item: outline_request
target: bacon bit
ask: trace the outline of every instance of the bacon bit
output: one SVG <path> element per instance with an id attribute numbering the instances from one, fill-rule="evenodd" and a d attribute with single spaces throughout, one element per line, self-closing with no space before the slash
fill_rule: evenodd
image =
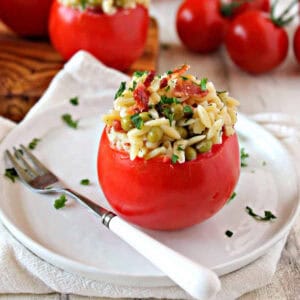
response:
<path id="1" fill-rule="evenodd" d="M 172 77 L 172 75 L 180 75 L 184 73 L 188 70 L 189 70 L 190 66 L 185 64 L 180 67 L 173 70 L 172 73 L 168 76 Z"/>
<path id="2" fill-rule="evenodd" d="M 168 79 L 166 78 L 162 78 L 160 82 L 160 89 L 162 89 L 168 86 Z"/>
<path id="3" fill-rule="evenodd" d="M 115 131 L 120 131 L 118 132 L 123 131 L 121 124 L 122 123 L 118 120 L 114 120 L 112 123 L 112 127 L 113 127 Z"/>
<path id="4" fill-rule="evenodd" d="M 133 93 L 134 98 L 136 102 L 136 108 L 138 108 L 139 112 L 147 111 L 148 110 L 148 106 L 150 94 L 149 92 L 143 84 L 139 84 L 136 88 Z"/>
<path id="5" fill-rule="evenodd" d="M 155 76 L 155 71 L 150 71 L 147 76 L 144 82 L 145 87 L 146 87 L 148 88 L 151 84 Z"/>
<path id="6" fill-rule="evenodd" d="M 207 95 L 208 93 L 208 91 L 202 91 L 201 87 L 197 85 L 191 81 L 186 81 L 178 79 L 174 90 L 174 96 L 182 98 L 180 97 L 190 96 L 188 97 L 195 96 L 201 96 L 203 97 Z"/>

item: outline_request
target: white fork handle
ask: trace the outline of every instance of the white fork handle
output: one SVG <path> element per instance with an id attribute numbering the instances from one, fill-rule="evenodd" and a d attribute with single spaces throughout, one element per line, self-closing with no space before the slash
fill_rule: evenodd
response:
<path id="1" fill-rule="evenodd" d="M 221 286 L 220 281 L 216 274 L 207 268 L 196 263 L 178 253 L 159 242 L 116 216 L 112 218 L 109 224 L 109 229 L 126 242 L 151 262 L 159 269 L 194 298 L 204 300 L 213 299 L 219 291 Z"/>

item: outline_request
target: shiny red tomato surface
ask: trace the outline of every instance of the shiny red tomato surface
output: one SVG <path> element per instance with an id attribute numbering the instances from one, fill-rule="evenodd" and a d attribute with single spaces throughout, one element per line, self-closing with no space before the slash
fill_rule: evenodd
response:
<path id="1" fill-rule="evenodd" d="M 198 155 L 197 160 L 174 164 L 161 158 L 146 160 L 139 158 L 131 161 L 127 153 L 118 151 L 111 147 L 105 130 L 100 142 L 97 166 L 100 185 L 109 203 L 118 214 L 126 220 L 133 223 L 146 228 L 162 230 L 170 230 L 179 229 L 199 223 L 212 216 L 223 207 L 232 194 L 239 178 L 240 170 L 240 159 L 237 135 L 223 138 L 223 143 L 219 145 L 214 145 L 211 151 L 205 154 Z"/>
<path id="2" fill-rule="evenodd" d="M 185 46 L 190 50 L 201 53 L 207 53 L 217 50 L 222 43 L 226 29 L 227 20 L 222 16 L 221 11 L 220 0 L 184 0 L 177 13 L 176 23 L 178 35 Z"/>
<path id="3" fill-rule="evenodd" d="M 238 16 L 231 24 L 228 28 L 226 36 L 226 48 L 231 58 L 237 66 L 246 71 L 253 74 L 258 74 L 270 71 L 283 62 L 287 55 L 288 51 L 288 36 L 286 32 L 283 28 L 278 26 L 273 23 L 269 16 L 260 11 L 248 11 Z"/>
<path id="4" fill-rule="evenodd" d="M 295 34 L 294 39 L 294 52 L 297 59 L 300 65 L 300 26 L 299 26 Z"/>
<path id="5" fill-rule="evenodd" d="M 88 10 L 82 11 L 62 5 L 55 0 L 51 9 L 49 24 L 49 32 L 52 43 L 66 61 L 79 50 L 85 50 L 91 53 L 106 65 L 121 70 L 127 70 L 135 60 L 140 57 L 143 52 L 145 45 L 147 36 L 149 21 L 148 9 L 140 5 L 133 9 L 119 9 L 115 14 L 111 15 L 105 14 L 101 12 Z"/>
<path id="6" fill-rule="evenodd" d="M 0 0 L 0 19 L 9 27 L 18 34 L 22 36 L 48 36 L 48 18 L 51 4 L 53 0 Z"/>

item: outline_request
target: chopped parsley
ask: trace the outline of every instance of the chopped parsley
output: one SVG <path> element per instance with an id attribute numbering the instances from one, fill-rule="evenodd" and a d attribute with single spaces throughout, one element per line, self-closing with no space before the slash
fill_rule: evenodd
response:
<path id="1" fill-rule="evenodd" d="M 185 105 L 187 106 L 184 106 L 183 111 L 184 113 L 189 115 L 193 114 L 193 110 L 192 107 L 189 106 L 189 105 Z"/>
<path id="2" fill-rule="evenodd" d="M 234 192 L 233 193 L 229 199 L 227 203 L 231 202 L 236 196 L 237 194 L 238 193 Z"/>
<path id="3" fill-rule="evenodd" d="M 265 221 L 270 221 L 277 218 L 271 211 L 264 211 L 264 217 L 260 216 L 253 211 L 253 209 L 247 206 L 246 209 L 247 213 L 251 216 L 256 220 L 258 221 L 262 221 L 267 222 Z"/>
<path id="4" fill-rule="evenodd" d="M 121 82 L 120 86 L 116 94 L 115 95 L 114 99 L 116 99 L 122 95 L 126 88 L 126 82 Z"/>
<path id="5" fill-rule="evenodd" d="M 171 126 L 174 119 L 174 114 L 169 107 L 167 107 L 163 109 L 162 112 L 165 117 L 169 120 L 170 126 Z"/>
<path id="6" fill-rule="evenodd" d="M 241 160 L 241 167 L 247 167 L 248 165 L 246 162 L 246 161 L 249 157 L 249 156 L 248 152 L 247 154 L 244 148 L 241 148 L 240 158 Z"/>
<path id="7" fill-rule="evenodd" d="M 82 179 L 80 182 L 81 185 L 86 185 L 84 186 L 90 185 L 90 180 L 88 179 Z"/>
<path id="8" fill-rule="evenodd" d="M 34 150 L 35 149 L 37 145 L 41 140 L 37 138 L 35 138 L 29 143 L 28 147 L 29 149 Z"/>
<path id="9" fill-rule="evenodd" d="M 54 205 L 55 209 L 60 209 L 64 207 L 65 207 L 65 205 L 67 201 L 67 199 L 65 195 L 61 195 L 58 199 L 55 200 Z"/>
<path id="10" fill-rule="evenodd" d="M 171 104 L 176 103 L 174 104 L 179 104 L 180 102 L 177 98 L 173 97 L 174 98 L 170 98 L 164 95 L 162 96 L 161 97 L 160 104 Z"/>
<path id="11" fill-rule="evenodd" d="M 137 82 L 135 81 L 133 81 L 133 84 L 131 88 L 129 88 L 130 91 L 134 91 L 137 85 Z"/>
<path id="12" fill-rule="evenodd" d="M 184 150 L 180 144 L 177 148 L 177 151 L 184 151 Z"/>
<path id="13" fill-rule="evenodd" d="M 88 1 L 89 0 L 80 0 L 80 5 L 83 10 L 86 8 Z"/>
<path id="14" fill-rule="evenodd" d="M 7 168 L 6 170 L 5 168 L 5 172 L 4 176 L 8 178 L 14 183 L 16 178 L 18 177 L 18 175 L 15 169 L 13 168 Z"/>
<path id="15" fill-rule="evenodd" d="M 168 75 L 173 74 L 173 71 L 170 70 L 165 73 Z"/>
<path id="16" fill-rule="evenodd" d="M 141 77 L 146 73 L 148 72 L 145 71 L 138 71 L 134 72 L 133 76 L 138 78 Z"/>
<path id="17" fill-rule="evenodd" d="M 206 91 L 207 89 L 207 85 L 206 87 L 208 80 L 207 78 L 202 78 L 200 84 L 201 89 L 202 91 Z"/>
<path id="18" fill-rule="evenodd" d="M 171 160 L 174 165 L 178 160 L 179 158 L 177 155 L 173 154 Z"/>
<path id="19" fill-rule="evenodd" d="M 225 233 L 226 236 L 230 238 L 233 236 L 233 232 L 229 230 L 228 229 Z"/>
<path id="20" fill-rule="evenodd" d="M 69 100 L 69 101 L 72 105 L 77 106 L 79 105 L 79 98 L 78 97 L 74 97 Z"/>
<path id="21" fill-rule="evenodd" d="M 76 129 L 78 128 L 78 124 L 79 122 L 77 119 L 76 121 L 71 118 L 73 117 L 69 114 L 65 114 L 63 115 L 62 116 L 62 120 L 70 127 Z"/>
<path id="22" fill-rule="evenodd" d="M 144 124 L 144 122 L 140 115 L 138 114 L 139 113 L 135 114 L 130 117 L 132 122 L 133 122 L 134 126 L 138 129 L 142 129 L 142 128 Z"/>
<path id="23" fill-rule="evenodd" d="M 166 93 L 167 92 L 170 90 L 170 86 L 168 85 L 165 89 Z"/>
<path id="24" fill-rule="evenodd" d="M 188 78 L 184 76 L 181 76 L 181 77 L 184 81 L 188 80 Z"/>

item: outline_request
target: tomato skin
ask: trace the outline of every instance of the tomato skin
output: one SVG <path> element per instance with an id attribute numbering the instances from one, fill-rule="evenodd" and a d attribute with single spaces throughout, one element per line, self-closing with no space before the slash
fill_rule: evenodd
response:
<path id="1" fill-rule="evenodd" d="M 225 41 L 227 50 L 231 58 L 237 66 L 246 71 L 253 74 L 259 74 L 270 71 L 283 62 L 287 55 L 288 51 L 288 35 L 284 29 L 273 24 L 267 15 L 259 11 L 248 11 L 235 19 L 228 28 Z"/>
<path id="2" fill-rule="evenodd" d="M 234 10 L 233 15 L 234 17 L 247 11 L 256 10 L 258 10 L 268 12 L 270 11 L 270 0 L 252 0 L 254 1 L 247 2 L 243 4 Z"/>
<path id="3" fill-rule="evenodd" d="M 145 45 L 148 31 L 149 21 L 148 9 L 140 5 L 133 9 L 120 9 L 115 14 L 111 15 L 89 11 L 81 11 L 62 5 L 55 0 L 51 9 L 49 23 L 49 32 L 51 40 L 54 46 L 66 61 L 77 52 L 82 49 L 91 53 L 106 65 L 123 71 L 129 68 L 134 61 L 142 55 Z"/>
<path id="4" fill-rule="evenodd" d="M 294 51 L 296 58 L 300 65 L 300 26 L 299 26 L 295 34 L 294 39 Z"/>
<path id="5" fill-rule="evenodd" d="M 126 220 L 133 223 L 146 228 L 162 230 L 172 230 L 184 228 L 201 222 L 210 217 L 223 207 L 232 194 L 238 180 L 240 172 L 240 157 L 237 136 L 224 137 L 222 145 L 214 145 L 212 151 L 198 156 L 196 160 L 180 164 L 174 164 L 163 158 L 155 158 L 148 161 L 138 158 L 131 162 L 127 153 L 121 152 L 111 148 L 105 130 L 101 138 L 97 163 L 99 182 L 106 197 L 110 204 L 117 213 Z"/>
<path id="6" fill-rule="evenodd" d="M 28 36 L 32 37 L 35 36 L 40 37 L 48 35 L 48 18 L 52 0 L 0 0 L 0 19 L 9 27 L 15 32 L 21 36 Z"/>
<path id="7" fill-rule="evenodd" d="M 185 0 L 181 5 L 177 13 L 176 24 L 178 35 L 185 46 L 190 50 L 201 53 L 208 53 L 216 50 L 219 48 L 223 41 L 227 25 L 227 20 L 221 15 L 220 0 Z"/>

